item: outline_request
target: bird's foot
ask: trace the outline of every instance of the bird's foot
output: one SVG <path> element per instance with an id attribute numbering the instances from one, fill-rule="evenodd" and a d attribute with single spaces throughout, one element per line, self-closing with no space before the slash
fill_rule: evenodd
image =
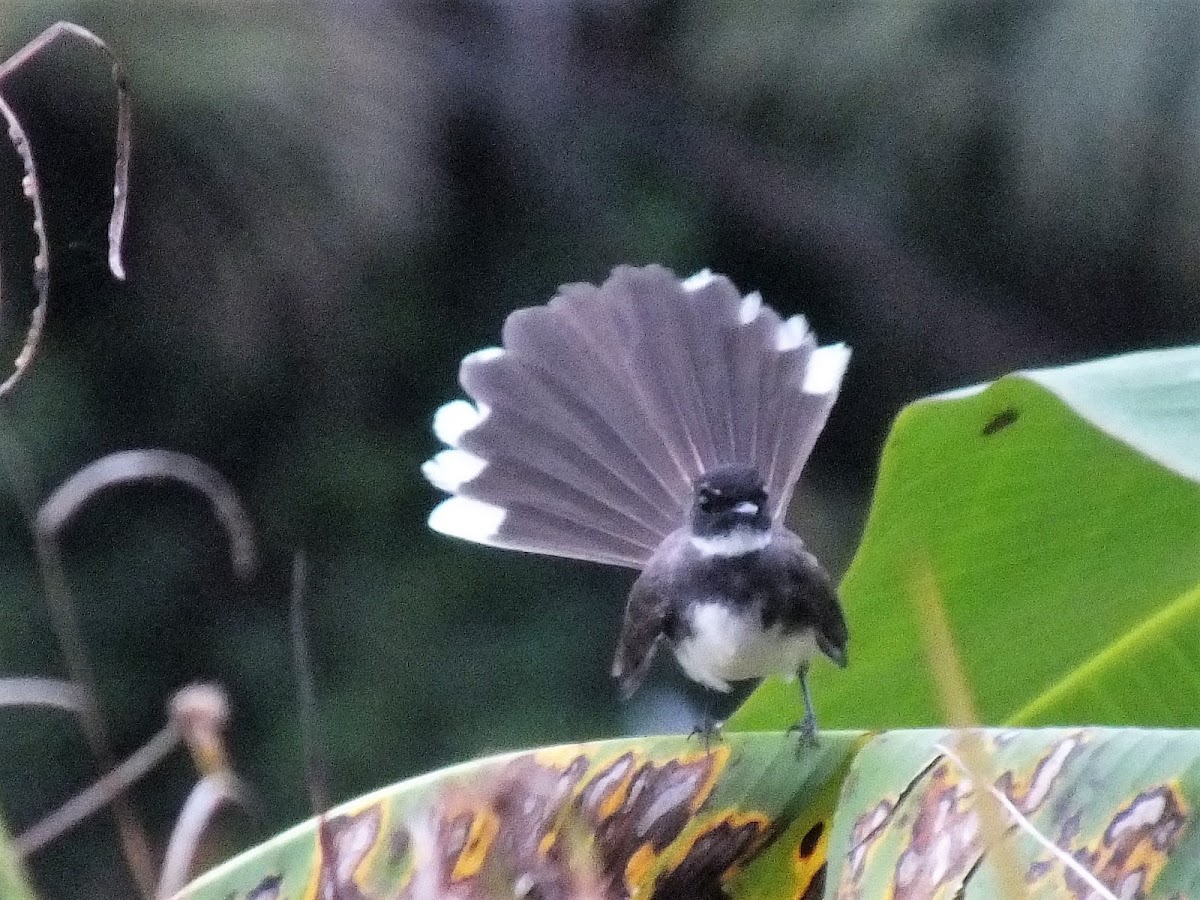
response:
<path id="1" fill-rule="evenodd" d="M 799 722 L 789 727 L 788 734 L 799 734 L 799 744 L 803 746 L 814 747 L 818 745 L 816 716 L 809 710 Z"/>
<path id="2" fill-rule="evenodd" d="M 706 752 L 711 752 L 712 745 L 723 741 L 722 723 L 706 714 L 701 722 L 695 726 L 689 734 L 687 739 L 699 738 Z"/>

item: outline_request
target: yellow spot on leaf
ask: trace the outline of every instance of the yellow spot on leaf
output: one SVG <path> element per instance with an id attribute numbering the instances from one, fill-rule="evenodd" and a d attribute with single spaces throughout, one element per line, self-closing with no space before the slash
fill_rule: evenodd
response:
<path id="1" fill-rule="evenodd" d="M 636 896 L 645 885 L 649 875 L 658 857 L 651 845 L 647 843 L 642 845 L 631 857 L 626 865 L 625 876 L 626 885 L 630 897 Z"/>
<path id="2" fill-rule="evenodd" d="M 829 835 L 828 824 L 820 822 L 811 827 L 815 829 L 820 828 L 818 839 L 810 846 L 808 840 L 804 839 L 797 843 L 793 856 L 793 864 L 799 896 L 803 896 L 812 884 L 817 875 L 824 867 L 828 857 Z"/>
<path id="3" fill-rule="evenodd" d="M 585 749 L 590 749 L 579 745 L 565 745 L 540 749 L 533 754 L 534 761 L 538 764 L 557 771 L 564 771 L 579 758 L 585 756 Z"/>
<path id="4" fill-rule="evenodd" d="M 697 810 L 709 796 L 716 782 L 728 763 L 731 752 L 729 745 L 722 745 L 707 751 L 703 750 L 696 753 L 679 756 L 679 762 L 684 765 L 689 766 L 700 764 L 708 764 L 708 770 L 704 780 L 697 788 L 693 795 L 690 805 L 693 812 Z"/>
<path id="5" fill-rule="evenodd" d="M 597 813 L 601 819 L 608 819 L 620 809 L 626 798 L 634 775 L 642 763 L 635 757 L 632 762 L 627 762 L 624 757 L 614 761 L 614 765 L 621 764 L 626 765 L 626 771 L 616 784 L 612 786 L 598 808 Z M 608 772 L 606 770 L 597 778 L 601 778 Z"/>
<path id="6" fill-rule="evenodd" d="M 475 814 L 463 849 L 459 855 L 451 874 L 451 880 L 457 882 L 477 875 L 485 862 L 488 853 L 499 831 L 499 818 L 490 810 L 480 810 Z"/>

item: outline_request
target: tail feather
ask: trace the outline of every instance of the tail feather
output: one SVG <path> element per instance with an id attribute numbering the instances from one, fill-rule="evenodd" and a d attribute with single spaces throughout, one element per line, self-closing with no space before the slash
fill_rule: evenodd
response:
<path id="1" fill-rule="evenodd" d="M 681 289 L 675 281 L 655 277 L 659 272 L 651 268 L 641 270 L 619 267 L 609 282 L 627 305 L 631 342 L 628 346 L 628 366 L 645 416 L 671 450 L 688 483 L 714 465 L 711 427 L 697 370 L 698 347 L 694 347 L 684 321 L 689 309 L 680 301 Z M 664 287 L 671 292 L 664 297 Z"/>
<path id="2" fill-rule="evenodd" d="M 714 465 L 728 465 L 736 462 L 735 413 L 737 399 L 733 391 L 734 361 L 727 355 L 727 337 L 736 326 L 736 321 L 730 314 L 733 308 L 741 302 L 741 296 L 727 279 L 709 275 L 707 280 L 683 284 L 688 300 L 679 306 L 685 327 L 681 337 L 691 349 L 689 355 L 695 367 L 698 396 L 702 402 L 704 423 L 709 427 L 709 447 L 713 458 L 706 461 L 706 469 Z"/>
<path id="3" fill-rule="evenodd" d="M 513 355 L 513 376 L 538 380 L 557 400 L 559 430 L 572 434 L 593 453 L 597 461 L 628 478 L 639 480 L 645 502 L 656 505 L 681 503 L 678 471 L 672 471 L 670 448 L 653 428 L 647 428 L 636 404 L 630 401 L 635 389 L 622 356 L 629 340 L 609 321 L 592 316 L 586 331 L 571 307 L 551 305 L 513 312 L 505 323 L 504 338 Z M 531 403 L 529 396 L 512 384 L 509 394 L 518 405 L 540 415 L 543 407 Z M 464 364 L 459 378 L 470 393 L 473 375 Z M 600 298 L 590 307 L 602 312 L 609 306 Z M 646 481 L 657 481 L 657 487 L 645 486 Z"/>
<path id="4" fill-rule="evenodd" d="M 762 413 L 771 400 L 778 360 L 771 351 L 777 330 L 781 323 L 779 316 L 763 304 L 758 294 L 751 294 L 740 303 L 737 327 L 729 329 L 728 356 L 731 362 L 733 401 L 731 405 L 735 414 L 737 443 L 735 447 L 735 461 L 757 460 L 770 440 L 771 420 Z"/>
<path id="5" fill-rule="evenodd" d="M 789 430 L 794 427 L 807 428 L 809 424 L 803 420 L 796 421 L 796 394 L 815 342 L 808 331 L 806 321 L 800 316 L 794 316 L 778 324 L 770 338 L 768 357 L 772 364 L 767 375 L 760 384 L 756 412 L 761 423 L 761 441 L 755 456 L 756 467 L 765 479 L 773 519 L 781 519 L 786 511 L 791 489 L 784 476 L 792 461 L 784 459 Z"/>
<path id="6" fill-rule="evenodd" d="M 786 424 L 787 432 L 781 440 L 781 449 L 777 456 L 780 466 L 778 491 L 785 509 L 803 466 L 811 453 L 831 411 L 850 356 L 850 350 L 842 343 L 814 349 L 808 358 L 799 394 L 792 392 L 792 410 L 781 420 Z"/>
<path id="7" fill-rule="evenodd" d="M 435 529 L 484 543 L 640 568 L 666 535 L 682 524 L 696 477 L 729 463 L 755 466 L 767 482 L 772 515 L 779 519 L 834 401 L 849 352 L 842 345 L 820 348 L 800 316 L 784 321 L 755 294 L 742 297 L 728 279 L 705 272 L 681 282 L 664 267 L 621 267 L 601 286 L 566 284 L 547 305 L 516 311 L 504 323 L 503 346 L 468 355 L 460 368 L 460 383 L 475 402 L 453 401 L 435 415 L 435 433 L 453 449 L 438 454 L 422 468 L 434 485 L 455 495 L 436 508 L 429 522 Z"/>
<path id="8" fill-rule="evenodd" d="M 486 545 L 574 558 L 613 565 L 637 568 L 643 564 L 645 556 L 642 548 L 627 542 L 615 541 L 609 536 L 569 519 L 515 502 L 507 509 L 460 495 L 454 495 L 436 505 L 429 518 L 429 525 L 434 530 L 447 535 Z"/>
<path id="9" fill-rule="evenodd" d="M 616 506 L 606 498 L 600 499 L 586 480 L 586 473 L 570 470 L 562 459 L 546 453 L 534 461 L 499 455 L 487 461 L 477 475 L 461 484 L 455 493 L 511 509 L 515 500 L 519 501 L 523 508 L 540 511 L 586 525 L 594 532 L 607 535 L 619 546 L 634 546 L 647 555 L 654 550 L 660 539 L 657 531 L 631 516 L 627 509 Z"/>
<path id="10" fill-rule="evenodd" d="M 569 387 L 557 383 L 548 371 L 541 371 L 515 361 L 498 360 L 486 367 L 464 368 L 464 386 L 489 406 L 490 414 L 478 427 L 464 432 L 458 445 L 486 459 L 500 454 L 540 465 L 572 469 L 575 483 L 587 485 L 589 493 L 651 527 L 671 529 L 673 523 L 661 510 L 678 502 L 654 476 L 641 455 L 624 440 L 619 424 L 611 423 Z"/>

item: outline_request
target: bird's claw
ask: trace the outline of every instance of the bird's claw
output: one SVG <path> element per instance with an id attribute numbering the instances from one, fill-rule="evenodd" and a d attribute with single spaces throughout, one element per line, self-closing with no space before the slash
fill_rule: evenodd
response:
<path id="1" fill-rule="evenodd" d="M 706 715 L 704 719 L 692 729 L 688 736 L 687 740 L 698 737 L 702 743 L 706 753 L 711 751 L 712 744 L 723 740 L 722 724 Z"/>
<path id="2" fill-rule="evenodd" d="M 800 736 L 799 743 L 805 746 L 814 747 L 818 745 L 816 717 L 811 712 L 807 712 L 801 721 L 789 727 L 788 731 L 788 735 L 797 734 Z"/>

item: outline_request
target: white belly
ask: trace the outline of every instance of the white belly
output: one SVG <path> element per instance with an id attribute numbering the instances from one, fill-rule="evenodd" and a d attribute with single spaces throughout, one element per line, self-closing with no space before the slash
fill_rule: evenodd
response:
<path id="1" fill-rule="evenodd" d="M 777 674 L 795 676 L 801 666 L 809 661 L 817 650 L 813 632 L 810 628 L 784 635 L 779 624 L 764 630 L 757 610 L 748 610 L 745 616 L 736 615 L 726 604 L 704 603 L 693 606 L 689 619 L 691 634 L 675 646 L 674 652 L 685 673 L 694 680 L 716 690 L 726 692 L 730 690 L 729 682 Z"/>

